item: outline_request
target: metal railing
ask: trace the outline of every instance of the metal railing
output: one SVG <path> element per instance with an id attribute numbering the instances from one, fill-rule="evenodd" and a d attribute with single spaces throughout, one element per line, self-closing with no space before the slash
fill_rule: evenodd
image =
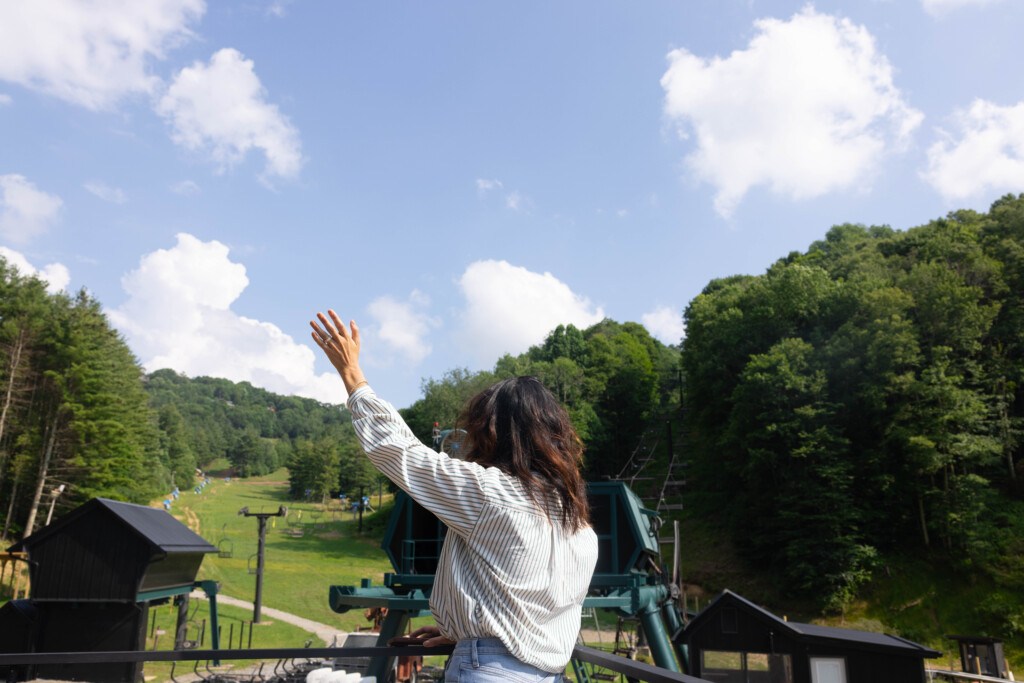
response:
<path id="1" fill-rule="evenodd" d="M 297 648 L 209 650 L 135 651 L 28 653 L 0 654 L 0 667 L 29 666 L 47 664 L 98 664 L 156 662 L 196 662 L 220 660 L 300 660 L 373 657 L 444 656 L 452 654 L 453 646 L 442 646 L 427 648 L 420 646 L 394 646 L 390 647 Z M 708 683 L 703 679 L 674 672 L 592 648 L 577 645 L 572 658 L 624 675 L 627 679 L 659 683 Z"/>
<path id="2" fill-rule="evenodd" d="M 963 672 L 948 670 L 925 668 L 928 681 L 950 681 L 954 683 L 958 683 L 970 681 L 991 682 L 1004 683 L 1009 679 L 995 677 L 979 674 L 974 674 Z"/>

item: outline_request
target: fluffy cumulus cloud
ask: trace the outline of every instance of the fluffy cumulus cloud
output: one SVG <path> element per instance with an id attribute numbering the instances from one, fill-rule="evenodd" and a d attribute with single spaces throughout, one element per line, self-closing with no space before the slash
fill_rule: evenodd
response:
<path id="1" fill-rule="evenodd" d="M 114 0 L 32 0 L 28 2 L 0 2 L 0 78 L 94 110 L 111 107 L 123 96 L 133 93 L 152 94 L 159 85 L 159 79 L 150 72 L 150 61 L 163 58 L 166 52 L 189 36 L 189 25 L 200 18 L 205 10 L 204 0 L 152 0 L 129 2 Z"/>
<path id="2" fill-rule="evenodd" d="M 685 160 L 695 176 L 716 187 L 715 207 L 721 215 L 729 216 L 749 189 L 765 185 L 773 192 L 794 199 L 812 198 L 832 191 L 865 185 L 888 148 L 904 144 L 923 116 L 909 106 L 894 84 L 892 66 L 877 49 L 872 36 L 863 26 L 806 8 L 787 21 L 766 18 L 755 22 L 755 35 L 745 49 L 735 51 L 725 58 L 704 59 L 682 48 L 668 53 L 669 68 L 660 81 L 666 95 L 664 112 L 683 137 L 692 138 L 696 149 Z"/>
<path id="3" fill-rule="evenodd" d="M 959 112 L 954 116 L 959 136 L 943 133 L 943 138 L 928 149 L 928 166 L 923 176 L 945 199 L 960 201 L 986 193 L 1007 192 L 1018 192 L 1024 189 L 1024 102 L 1005 107 L 977 99 L 966 111 Z"/>
<path id="4" fill-rule="evenodd" d="M 414 289 L 406 302 L 387 296 L 378 297 L 368 305 L 368 312 L 372 319 L 377 340 L 412 364 L 417 363 L 431 353 L 432 348 L 428 341 L 429 332 L 439 325 L 439 321 L 424 310 L 429 306 L 430 302 L 427 296 Z"/>
<path id="5" fill-rule="evenodd" d="M 207 375 L 248 382 L 278 393 L 302 395 L 331 403 L 340 403 L 345 397 L 344 388 L 335 373 L 315 374 L 314 353 L 310 345 L 297 343 L 275 325 L 240 316 L 230 308 L 248 285 L 245 267 L 230 260 L 227 246 L 215 241 L 205 242 L 182 232 L 173 248 L 154 251 L 141 258 L 138 268 L 122 277 L 122 285 L 129 297 L 121 306 L 107 312 L 111 320 L 126 336 L 133 350 L 148 370 L 171 368 L 192 376 Z"/>
<path id="6" fill-rule="evenodd" d="M 650 334 L 665 344 L 675 345 L 679 344 L 685 335 L 685 329 L 680 311 L 666 306 L 661 306 L 641 316 L 641 321 Z"/>
<path id="7" fill-rule="evenodd" d="M 291 177 L 297 174 L 302 164 L 301 145 L 298 132 L 276 106 L 266 101 L 266 92 L 254 70 L 254 64 L 235 49 L 225 48 L 216 52 L 207 63 L 197 62 L 178 73 L 155 109 L 171 124 L 173 141 L 189 150 L 206 153 L 223 169 L 238 163 L 252 150 L 262 151 L 266 159 L 265 176 Z"/>
<path id="8" fill-rule="evenodd" d="M 65 289 L 70 281 L 70 273 L 65 265 L 58 263 L 49 264 L 38 269 L 33 266 L 23 254 L 6 247 L 0 246 L 0 258 L 2 258 L 23 276 L 28 277 L 36 277 L 47 283 L 47 292 L 56 293 Z"/>
<path id="9" fill-rule="evenodd" d="M 63 202 L 59 197 L 40 190 L 22 175 L 16 174 L 0 175 L 0 239 L 6 239 L 23 245 L 36 236 L 45 233 L 58 218 Z"/>
<path id="10" fill-rule="evenodd" d="M 581 328 L 594 324 L 604 318 L 603 309 L 594 307 L 588 299 L 575 293 L 565 284 L 549 273 L 540 274 L 502 261 L 486 260 L 470 263 L 458 282 L 466 302 L 461 335 L 464 347 L 481 364 L 490 364 L 506 353 L 518 354 L 543 341 L 547 334 L 560 324 L 573 324 Z"/>
<path id="11" fill-rule="evenodd" d="M 922 4 L 926 12 L 934 16 L 942 16 L 951 11 L 966 7 L 994 4 L 1002 0 L 922 0 Z"/>

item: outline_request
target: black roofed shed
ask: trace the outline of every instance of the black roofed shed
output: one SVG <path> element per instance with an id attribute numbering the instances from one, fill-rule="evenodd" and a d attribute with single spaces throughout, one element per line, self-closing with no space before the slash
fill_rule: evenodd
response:
<path id="1" fill-rule="evenodd" d="M 688 623 L 679 636 L 687 646 L 689 655 L 689 673 L 707 680 L 727 683 L 916 683 L 925 681 L 924 659 L 938 657 L 941 653 L 893 635 L 786 621 L 727 589 Z"/>
<path id="2" fill-rule="evenodd" d="M 97 498 L 77 508 L 45 528 L 14 545 L 10 550 L 27 552 L 30 564 L 31 598 L 36 601 L 114 601 L 136 603 L 180 592 L 181 587 L 192 586 L 205 553 L 216 552 L 216 548 L 163 510 L 105 499 Z"/>

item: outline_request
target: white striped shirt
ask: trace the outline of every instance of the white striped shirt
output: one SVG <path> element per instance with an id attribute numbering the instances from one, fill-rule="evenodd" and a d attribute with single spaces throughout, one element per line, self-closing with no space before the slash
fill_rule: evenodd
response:
<path id="1" fill-rule="evenodd" d="M 366 386 L 359 388 L 347 399 L 355 430 L 370 460 L 389 478 L 448 526 L 429 604 L 442 635 L 455 640 L 491 637 L 499 638 L 515 658 L 549 672 L 561 672 L 569 660 L 579 632 L 582 601 L 586 594 L 597 559 L 597 538 L 591 527 L 570 534 L 549 519 L 531 500 L 518 480 L 495 468 L 462 461 L 437 453 L 419 442 L 394 408 Z"/>

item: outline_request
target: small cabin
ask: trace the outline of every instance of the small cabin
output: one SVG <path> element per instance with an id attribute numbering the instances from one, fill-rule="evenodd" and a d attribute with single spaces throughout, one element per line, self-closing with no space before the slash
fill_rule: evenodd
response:
<path id="1" fill-rule="evenodd" d="M 218 550 L 163 510 L 104 499 L 93 499 L 11 547 L 11 551 L 26 552 L 30 563 L 31 586 L 29 600 L 12 600 L 0 608 L 0 653 L 131 651 L 144 649 L 149 604 L 190 593 L 204 555 Z M 0 675 L 9 680 L 41 678 L 117 683 L 141 682 L 142 663 L 102 663 L 44 664 L 0 668 Z M 215 606 L 211 600 L 211 615 L 215 619 Z"/>
<path id="2" fill-rule="evenodd" d="M 980 636 L 951 635 L 947 637 L 957 642 L 960 655 L 962 671 L 968 673 L 1010 680 L 1010 674 L 1005 659 L 1002 640 Z"/>
<path id="3" fill-rule="evenodd" d="M 169 590 L 192 585 L 205 554 L 217 552 L 216 548 L 163 510 L 96 497 L 11 547 L 11 551 L 27 552 L 30 564 L 31 588 L 30 598 L 36 601 L 108 601 L 137 603 Z"/>
<path id="4" fill-rule="evenodd" d="M 735 593 L 726 590 L 690 621 L 677 637 L 687 646 L 689 657 L 688 673 L 705 680 L 726 683 L 922 683 L 926 680 L 924 660 L 939 657 L 939 652 L 893 635 L 793 622 L 782 619 Z"/>

